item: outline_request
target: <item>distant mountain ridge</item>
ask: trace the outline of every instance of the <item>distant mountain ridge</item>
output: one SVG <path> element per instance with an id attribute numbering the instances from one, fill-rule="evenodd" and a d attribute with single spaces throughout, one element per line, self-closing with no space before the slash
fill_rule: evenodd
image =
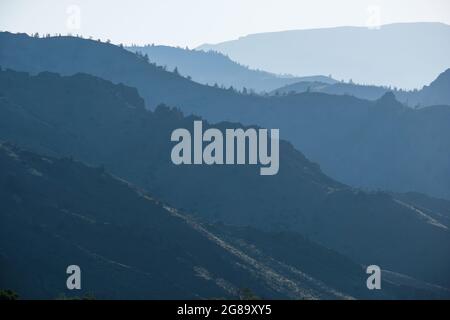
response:
<path id="1" fill-rule="evenodd" d="M 223 86 L 227 88 L 232 87 L 240 91 L 257 92 L 267 92 L 285 85 L 301 81 L 319 81 L 327 83 L 335 83 L 335 80 L 325 76 L 319 76 L 297 77 L 286 75 L 282 76 L 259 70 L 252 70 L 233 61 L 226 56 L 218 52 L 211 51 L 207 52 L 197 50 L 193 50 L 156 45 L 150 45 L 146 46 L 131 46 L 125 48 L 133 52 L 139 52 L 144 55 L 147 55 L 150 61 L 160 65 L 165 66 L 171 71 L 177 68 L 178 72 L 184 76 L 189 76 L 195 81 L 204 84 Z"/>
<path id="2" fill-rule="evenodd" d="M 358 98 L 370 100 L 376 100 L 380 98 L 387 92 L 393 92 L 397 100 L 411 107 L 423 107 L 435 105 L 450 105 L 450 69 L 447 69 L 428 85 L 419 90 L 409 91 L 386 87 L 363 85 L 358 84 L 341 82 L 331 83 L 326 83 L 319 81 L 301 81 L 296 83 L 290 84 L 272 91 L 271 94 L 279 95 L 280 94 L 288 94 L 308 92 L 318 92 L 339 95 L 350 95 Z"/>
<path id="3" fill-rule="evenodd" d="M 228 55 L 231 59 L 248 66 L 276 73 L 309 74 L 332 74 L 335 79 L 352 80 L 356 83 L 361 83 L 373 85 L 389 85 L 405 89 L 419 88 L 433 80 L 440 73 L 450 67 L 450 44 L 447 40 L 450 36 L 450 26 L 442 23 L 421 23 L 400 23 L 383 25 L 378 29 L 370 29 L 366 27 L 343 27 L 282 31 L 269 33 L 252 34 L 238 39 L 215 44 L 206 44 L 196 48 L 200 50 L 214 50 Z"/>

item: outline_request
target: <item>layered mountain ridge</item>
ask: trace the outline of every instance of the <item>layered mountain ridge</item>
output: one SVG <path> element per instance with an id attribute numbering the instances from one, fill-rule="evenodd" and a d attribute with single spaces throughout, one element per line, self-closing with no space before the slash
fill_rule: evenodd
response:
<path id="1" fill-rule="evenodd" d="M 185 117 L 178 111 L 160 105 L 154 112 L 147 110 L 136 90 L 85 74 L 64 77 L 48 72 L 36 76 L 12 71 L 0 71 L 0 138 L 45 155 L 72 157 L 91 165 L 102 166 L 108 171 L 146 190 L 155 197 L 204 221 L 211 222 L 223 222 L 240 226 L 251 226 L 268 231 L 283 231 L 296 232 L 335 250 L 364 265 L 378 264 L 384 269 L 402 273 L 425 281 L 448 286 L 448 277 L 450 236 L 445 221 L 440 222 L 439 215 L 419 211 L 406 200 L 381 192 L 369 193 L 351 188 L 324 175 L 318 166 L 308 160 L 290 144 L 284 141 L 280 142 L 280 170 L 277 175 L 269 177 L 260 176 L 255 166 L 175 166 L 170 159 L 171 142 L 170 135 L 175 128 L 191 128 L 196 117 Z M 213 126 L 221 129 L 242 126 L 234 123 L 220 123 Z M 212 126 L 204 121 L 205 128 Z"/>
<path id="2" fill-rule="evenodd" d="M 225 90 L 196 83 L 148 62 L 133 53 L 113 45 L 73 37 L 33 38 L 23 35 L 0 33 L 0 67 L 34 73 L 49 71 L 70 75 L 80 72 L 88 73 L 114 82 L 136 87 L 148 108 L 154 110 L 159 103 L 177 107 L 186 115 L 195 114 L 211 122 L 228 121 L 237 122 L 247 125 L 257 125 L 268 128 L 279 128 L 283 138 L 288 140 L 311 160 L 318 163 L 326 174 L 347 184 L 371 190 L 388 190 L 396 192 L 419 192 L 442 198 L 450 199 L 450 144 L 449 133 L 450 106 L 432 106 L 415 110 L 393 103 L 391 108 L 383 108 L 380 102 L 363 100 L 348 96 L 340 96 L 309 92 L 294 95 L 265 97 L 248 94 L 239 94 L 232 90 Z"/>

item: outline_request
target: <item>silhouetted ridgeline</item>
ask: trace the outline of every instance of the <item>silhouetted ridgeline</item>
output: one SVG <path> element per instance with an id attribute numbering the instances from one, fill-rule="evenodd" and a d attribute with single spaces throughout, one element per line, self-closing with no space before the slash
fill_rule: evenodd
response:
<path id="1" fill-rule="evenodd" d="M 272 91 L 272 94 L 278 95 L 283 94 L 290 94 L 306 92 L 318 92 L 339 95 L 351 95 L 362 99 L 375 100 L 379 99 L 387 92 L 392 91 L 397 99 L 404 104 L 415 108 L 436 105 L 450 105 L 450 69 L 447 69 L 436 78 L 433 82 L 419 90 L 409 91 L 378 86 L 362 85 L 351 83 L 340 82 L 334 83 L 326 83 L 318 81 L 301 81 L 296 83 L 290 84 Z"/>
<path id="2" fill-rule="evenodd" d="M 220 53 L 211 51 L 207 52 L 196 50 L 177 48 L 167 46 L 150 45 L 146 46 L 135 46 L 127 47 L 127 49 L 133 52 L 139 52 L 144 55 L 148 55 L 149 61 L 154 62 L 159 65 L 166 66 L 170 72 L 176 68 L 181 75 L 190 77 L 195 81 L 204 84 L 223 86 L 227 88 L 231 86 L 240 91 L 253 92 L 269 92 L 280 87 L 300 81 L 310 81 L 314 80 L 329 83 L 335 83 L 335 80 L 325 76 L 295 77 L 286 75 L 282 76 L 263 71 L 250 69 L 237 63 Z"/>

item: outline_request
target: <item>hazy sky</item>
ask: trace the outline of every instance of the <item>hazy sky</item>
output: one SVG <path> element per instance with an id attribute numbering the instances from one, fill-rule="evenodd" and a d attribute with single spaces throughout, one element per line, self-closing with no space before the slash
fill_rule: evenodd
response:
<path id="1" fill-rule="evenodd" d="M 0 30 L 13 32 L 42 33 L 80 34 L 104 40 L 109 39 L 114 43 L 137 44 L 152 43 L 195 47 L 204 43 L 214 43 L 234 39 L 247 34 L 262 32 L 348 25 L 363 26 L 375 18 L 383 24 L 397 22 L 435 21 L 450 24 L 450 0 L 444 0 L 315 0 L 311 1 L 291 0 L 163 0 L 159 1 L 129 0 L 122 1 L 108 0 L 0 0 Z"/>

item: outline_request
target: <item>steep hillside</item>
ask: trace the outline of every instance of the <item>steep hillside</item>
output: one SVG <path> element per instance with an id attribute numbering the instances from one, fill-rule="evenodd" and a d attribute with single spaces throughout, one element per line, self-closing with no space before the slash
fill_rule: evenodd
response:
<path id="1" fill-rule="evenodd" d="M 264 260 L 256 260 L 225 242 L 191 219 L 180 214 L 123 181 L 109 175 L 101 168 L 90 168 L 70 159 L 53 159 L 22 151 L 8 144 L 0 144 L 1 221 L 1 286 L 13 288 L 25 298 L 55 298 L 60 294 L 75 295 L 92 294 L 98 298 L 151 298 L 155 299 L 237 297 L 239 289 L 244 287 L 253 288 L 259 295 L 274 298 L 312 298 L 316 297 L 341 298 L 346 296 L 325 287 L 321 288 L 318 281 L 311 278 L 308 284 L 301 282 L 292 274 L 288 285 L 283 284 L 284 276 L 264 264 Z M 364 285 L 362 269 L 335 254 L 298 238 L 299 250 L 301 244 L 315 255 L 330 260 L 324 262 L 324 267 L 335 260 L 344 262 L 343 268 L 350 278 L 345 286 L 349 288 L 359 280 L 361 293 Z M 65 288 L 66 266 L 76 263 L 82 270 L 82 291 L 71 292 Z"/>
<path id="2" fill-rule="evenodd" d="M 424 283 L 419 286 L 402 286 L 393 282 L 383 282 L 383 292 L 371 292 L 366 289 L 363 268 L 346 258 L 294 234 L 284 233 L 271 234 L 248 228 L 234 228 L 222 225 L 203 226 L 191 218 L 160 202 L 122 180 L 110 175 L 100 167 L 88 167 L 69 158 L 55 159 L 23 151 L 8 143 L 0 143 L 0 184 L 1 190 L 0 225 L 0 286 L 14 289 L 23 298 L 52 298 L 90 295 L 98 299 L 165 299 L 186 298 L 195 299 L 219 297 L 236 298 L 242 288 L 251 288 L 255 294 L 267 298 L 313 299 L 386 298 L 442 298 L 450 295 L 450 291 Z M 82 273 L 82 290 L 73 292 L 65 287 L 67 266 L 75 263 L 80 266 Z"/>

